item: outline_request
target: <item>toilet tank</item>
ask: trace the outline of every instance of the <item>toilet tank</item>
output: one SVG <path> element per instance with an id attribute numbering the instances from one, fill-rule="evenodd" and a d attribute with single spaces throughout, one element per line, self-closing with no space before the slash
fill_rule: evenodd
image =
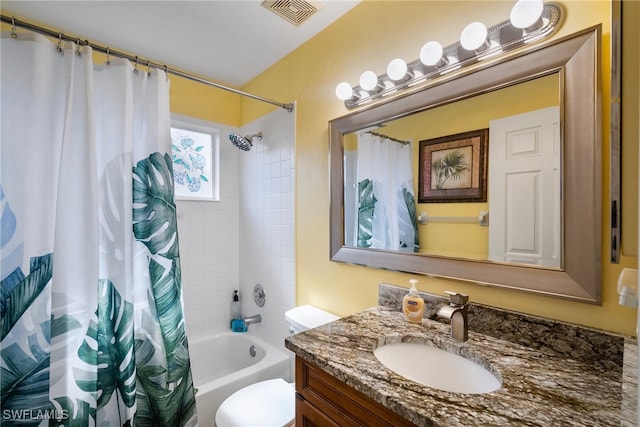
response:
<path id="1" fill-rule="evenodd" d="M 320 326 L 338 319 L 340 317 L 310 305 L 304 305 L 302 306 L 296 307 L 285 312 L 285 318 L 290 325 L 290 331 L 295 334 Z"/>

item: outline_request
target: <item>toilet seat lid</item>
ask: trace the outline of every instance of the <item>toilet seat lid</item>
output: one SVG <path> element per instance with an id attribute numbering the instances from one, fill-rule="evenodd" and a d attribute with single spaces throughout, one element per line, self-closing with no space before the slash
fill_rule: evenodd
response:
<path id="1" fill-rule="evenodd" d="M 281 427 L 288 425 L 295 418 L 295 391 L 294 386 L 279 378 L 256 383 L 235 392 L 222 403 L 216 413 L 215 422 L 217 427 L 237 427 L 248 426 Z"/>
<path id="2" fill-rule="evenodd" d="M 333 314 L 310 305 L 303 305 L 290 309 L 285 312 L 285 318 L 289 324 L 293 327 L 296 333 L 304 331 L 318 327 L 339 319 L 339 317 Z"/>

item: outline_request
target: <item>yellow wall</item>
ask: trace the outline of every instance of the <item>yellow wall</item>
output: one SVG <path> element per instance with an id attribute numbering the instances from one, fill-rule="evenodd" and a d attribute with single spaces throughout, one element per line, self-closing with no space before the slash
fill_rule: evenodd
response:
<path id="1" fill-rule="evenodd" d="M 174 76 L 170 76 L 170 104 L 171 112 L 236 127 L 240 127 L 240 115 L 241 101 L 240 96 L 233 93 L 190 81 L 186 79 Z"/>
<path id="2" fill-rule="evenodd" d="M 407 286 L 410 275 L 388 271 L 329 262 L 328 121 L 348 112 L 334 94 L 335 85 L 340 81 L 357 82 L 360 73 L 368 68 L 382 74 L 391 58 L 402 57 L 409 61 L 417 58 L 420 47 L 426 40 L 439 39 L 444 45 L 454 42 L 465 25 L 476 19 L 491 25 L 508 18 L 512 2 L 460 1 L 393 1 L 365 1 L 342 18 L 244 87 L 248 91 L 283 101 L 297 100 L 296 121 L 296 210 L 297 304 L 310 303 L 341 315 L 353 313 L 376 304 L 378 283 L 385 282 Z M 421 276 L 418 287 L 422 290 L 438 294 L 450 288 L 469 294 L 472 301 L 631 335 L 635 335 L 635 310 L 617 305 L 616 280 L 622 267 L 636 267 L 636 257 L 623 256 L 620 264 L 609 264 L 607 256 L 608 245 L 606 225 L 609 220 L 608 212 L 609 138 L 609 65 L 610 13 L 608 1 L 562 1 L 566 14 L 561 30 L 552 37 L 558 38 L 597 24 L 602 24 L 603 34 L 602 52 L 603 138 L 603 305 L 599 306 Z M 247 100 L 242 100 L 241 122 L 246 123 L 268 112 L 273 108 Z M 625 174 L 624 180 L 637 179 Z"/>

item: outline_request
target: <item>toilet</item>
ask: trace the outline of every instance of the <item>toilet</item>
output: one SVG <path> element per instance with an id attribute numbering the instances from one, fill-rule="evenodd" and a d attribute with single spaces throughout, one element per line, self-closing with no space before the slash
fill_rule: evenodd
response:
<path id="1" fill-rule="evenodd" d="M 216 413 L 214 427 L 284 427 L 293 426 L 295 417 L 295 390 L 294 385 L 279 378 L 259 382 L 240 389 L 227 398 L 220 406 Z M 325 324 L 338 319 L 339 317 L 310 305 L 304 305 L 288 310 L 285 314 L 285 318 L 289 324 L 291 333 L 296 334 Z"/>

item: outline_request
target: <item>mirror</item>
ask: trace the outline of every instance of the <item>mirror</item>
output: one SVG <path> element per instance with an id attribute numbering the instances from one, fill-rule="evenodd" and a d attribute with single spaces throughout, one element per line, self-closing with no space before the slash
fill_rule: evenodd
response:
<path id="1" fill-rule="evenodd" d="M 382 123 L 373 130 L 365 129 L 344 135 L 345 198 L 344 202 L 345 246 L 398 250 L 459 258 L 504 261 L 553 267 L 561 267 L 560 232 L 562 225 L 560 214 L 559 72 Z M 443 153 L 459 154 L 458 163 L 441 169 L 437 176 L 428 159 L 438 164 L 444 161 Z M 360 199 L 360 190 L 365 191 L 364 183 L 374 183 L 375 209 L 369 209 L 369 200 Z M 395 197 L 395 192 L 385 192 L 395 184 L 411 193 L 409 209 L 405 197 Z M 483 222 L 478 219 L 481 212 L 486 216 Z M 509 192 L 499 192 L 499 188 L 510 188 Z M 428 169 L 433 176 L 423 176 Z M 398 213 L 397 219 L 388 212 Z M 509 155 L 503 150 L 510 146 Z"/>
<path id="2" fill-rule="evenodd" d="M 331 260 L 407 272 L 457 279 L 594 303 L 601 303 L 601 132 L 598 81 L 600 27 L 594 27 L 564 39 L 522 51 L 462 74 L 444 77 L 415 92 L 333 120 L 329 123 L 331 172 Z M 554 262 L 496 256 L 489 253 L 489 229 L 511 221 L 498 215 L 503 210 L 493 207 L 497 185 L 489 180 L 489 200 L 451 203 L 430 203 L 422 185 L 416 185 L 421 179 L 417 158 L 425 160 L 419 146 L 439 142 L 441 137 L 457 132 L 449 127 L 444 134 L 437 134 L 437 121 L 448 126 L 457 111 L 462 132 L 488 127 L 489 119 L 476 120 L 480 114 L 473 114 L 474 103 L 484 108 L 495 103 L 492 99 L 510 99 L 524 86 L 540 85 L 551 88 L 549 96 L 536 94 L 533 109 L 544 109 L 555 104 L 560 121 L 558 129 L 560 151 L 555 208 L 548 223 L 556 236 Z M 384 249 L 358 244 L 351 234 L 353 227 L 353 194 L 345 194 L 354 183 L 352 152 L 358 143 L 357 135 L 368 132 L 384 134 L 398 140 L 411 140 L 415 201 L 423 200 L 414 207 L 414 216 L 425 210 L 429 216 L 478 216 L 479 211 L 489 211 L 489 228 L 476 224 L 437 224 L 441 227 L 455 227 L 457 233 L 468 236 L 473 232 L 461 231 L 459 227 L 467 227 L 480 237 L 465 240 L 455 249 L 437 245 L 445 239 L 429 229 L 433 224 L 417 225 L 419 245 L 409 251 Z M 530 103 L 500 101 L 500 105 L 511 104 L 499 117 L 523 113 L 516 105 Z M 499 138 L 493 135 L 487 145 L 498 147 Z M 420 128 L 420 122 L 435 124 Z M 492 175 L 491 159 L 487 167 Z"/>

